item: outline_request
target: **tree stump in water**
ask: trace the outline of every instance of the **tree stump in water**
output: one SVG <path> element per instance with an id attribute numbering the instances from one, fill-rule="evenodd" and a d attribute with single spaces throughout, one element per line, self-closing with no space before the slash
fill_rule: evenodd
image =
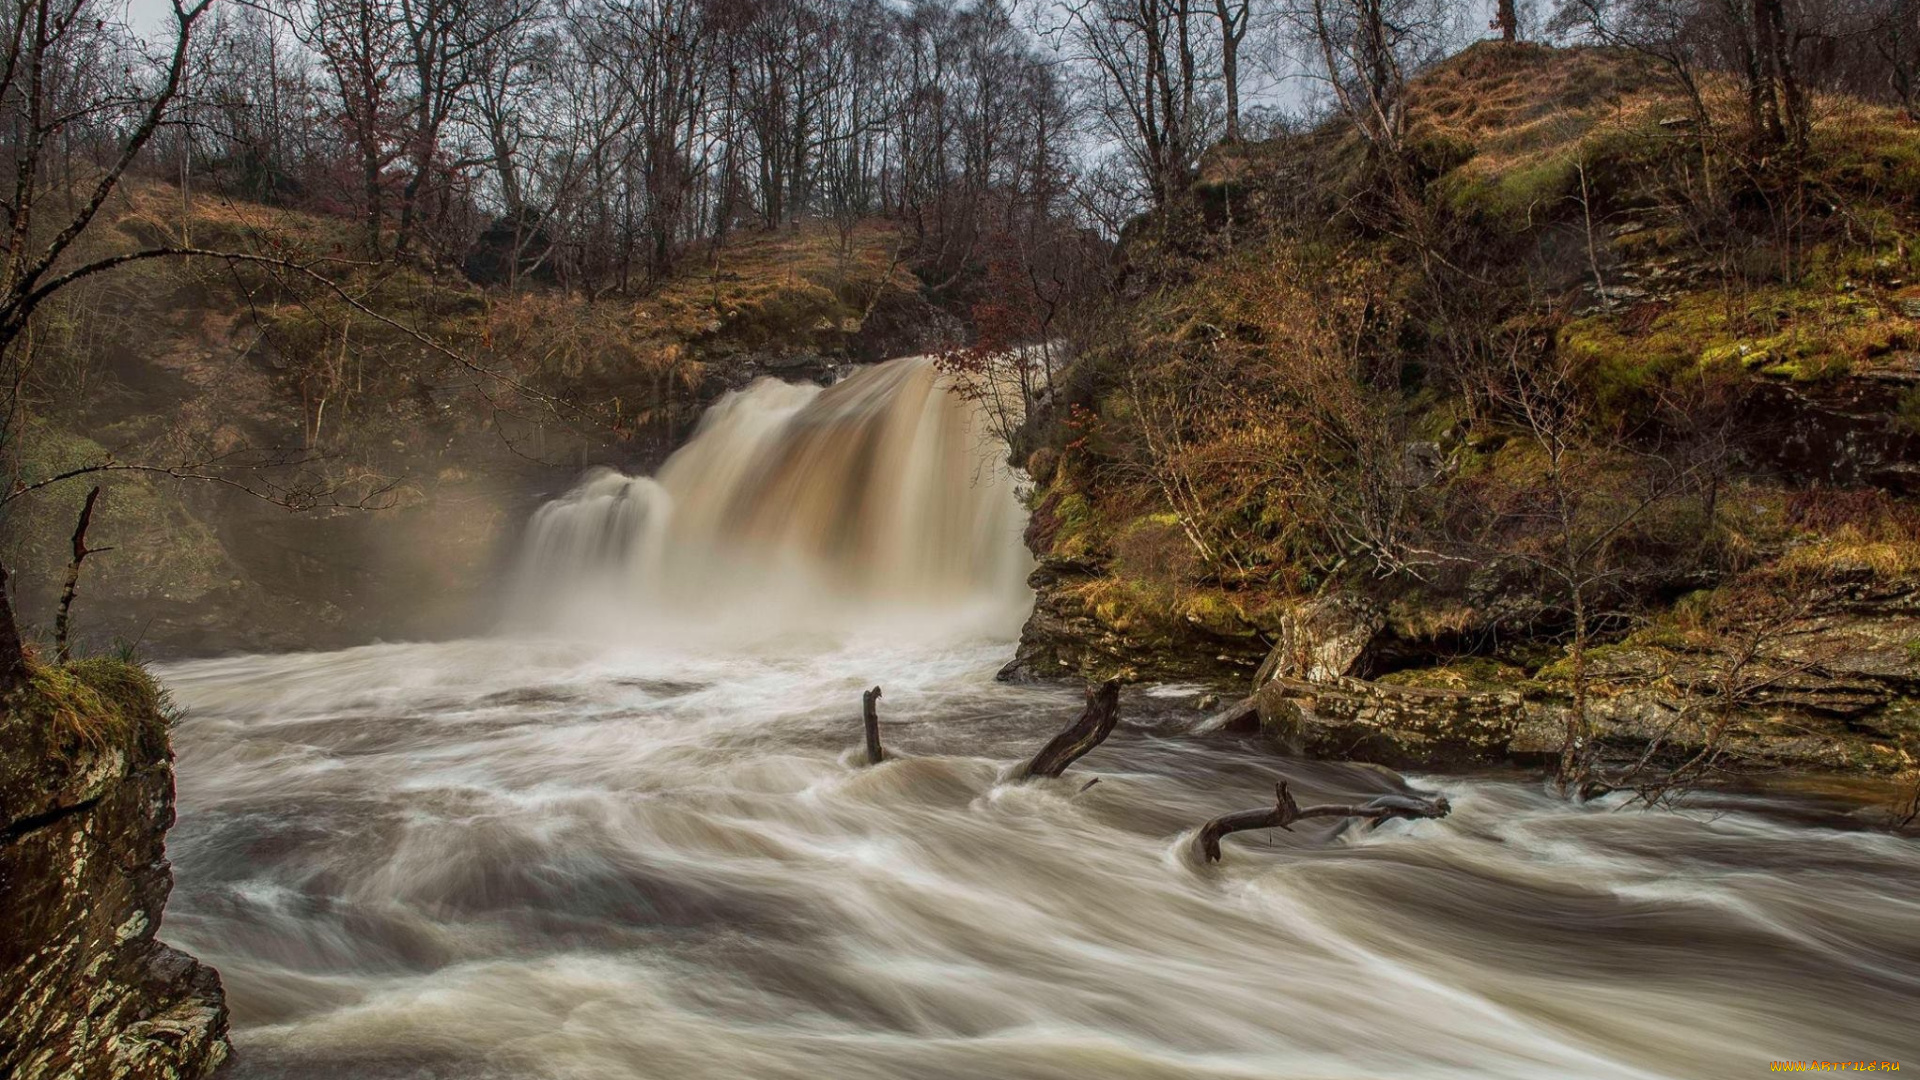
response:
<path id="1" fill-rule="evenodd" d="M 1428 798 L 1415 795 L 1383 795 L 1364 804 L 1352 805 L 1325 804 L 1302 808 L 1295 802 L 1286 783 L 1276 784 L 1276 801 L 1273 807 L 1237 812 L 1214 818 L 1204 825 L 1195 840 L 1195 850 L 1207 863 L 1221 859 L 1220 839 L 1234 832 L 1277 827 L 1291 831 L 1291 823 L 1304 818 L 1321 817 L 1363 817 L 1375 823 L 1394 818 L 1441 818 L 1450 813 L 1450 804 L 1444 796 Z"/>
<path id="2" fill-rule="evenodd" d="M 1088 688 L 1086 709 L 1075 721 L 1046 744 L 1024 767 L 1019 774 L 1020 780 L 1038 777 L 1057 778 L 1074 762 L 1099 745 L 1111 732 L 1117 721 L 1119 680 L 1109 680 L 1095 688 Z"/>
<path id="3" fill-rule="evenodd" d="M 862 702 L 867 761 L 871 766 L 883 762 L 885 755 L 880 741 L 876 703 L 883 691 L 877 686 L 863 693 Z"/>

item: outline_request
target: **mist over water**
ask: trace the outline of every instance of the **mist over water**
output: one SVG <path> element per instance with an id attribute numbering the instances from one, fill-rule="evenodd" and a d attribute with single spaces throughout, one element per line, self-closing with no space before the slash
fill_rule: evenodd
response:
<path id="1" fill-rule="evenodd" d="M 995 684 L 1026 602 L 1013 478 L 994 466 L 966 403 L 943 391 L 932 365 L 911 360 L 866 371 L 827 391 L 763 384 L 725 400 L 655 479 L 595 475 L 530 523 L 508 631 L 493 639 L 189 662 L 161 671 L 188 714 L 176 731 L 181 819 L 169 845 L 179 879 L 163 933 L 221 968 L 234 1010 L 237 1078 L 647 1078 L 1750 1077 L 1774 1059 L 1920 1059 L 1920 848 L 1892 837 L 1787 824 L 1751 801 L 1686 815 L 1570 807 L 1525 784 L 1413 776 L 1454 803 L 1451 818 L 1346 830 L 1326 821 L 1228 838 L 1223 863 L 1203 868 L 1186 856 L 1193 829 L 1210 815 L 1263 804 L 1282 777 L 1308 802 L 1394 790 L 1397 780 L 1371 768 L 1287 761 L 1251 744 L 1182 738 L 1198 688 L 1130 690 L 1117 734 L 1057 782 L 1007 783 L 1009 770 L 1081 707 L 1074 689 Z M 877 683 L 890 762 L 857 766 L 859 691 Z"/>

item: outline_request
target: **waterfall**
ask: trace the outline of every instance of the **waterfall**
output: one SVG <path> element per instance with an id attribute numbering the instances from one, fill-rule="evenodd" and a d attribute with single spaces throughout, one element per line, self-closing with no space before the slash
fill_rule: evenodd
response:
<path id="1" fill-rule="evenodd" d="M 650 478 L 593 469 L 572 491 L 539 509 L 531 520 L 515 585 L 510 625 L 522 629 L 605 631 L 610 625 L 684 627 L 690 622 L 772 632 L 864 623 L 894 615 L 1004 634 L 1016 628 L 1028 600 L 1023 580 L 1032 563 L 1020 539 L 1024 516 L 1012 473 L 979 405 L 954 390 L 950 379 L 927 357 L 913 357 L 865 368 L 826 390 L 765 379 L 723 397 L 704 414 L 692 438 Z"/>

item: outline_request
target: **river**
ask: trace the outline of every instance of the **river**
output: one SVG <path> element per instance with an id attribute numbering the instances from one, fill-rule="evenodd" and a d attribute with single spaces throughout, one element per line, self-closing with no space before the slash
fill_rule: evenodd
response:
<path id="1" fill-rule="evenodd" d="M 1776 1060 L 1920 1060 L 1920 845 L 1886 835 L 1797 824 L 1760 799 L 1724 799 L 1681 814 L 1565 804 L 1534 783 L 1414 775 L 1406 783 L 1449 796 L 1452 816 L 1365 829 L 1323 820 L 1227 838 L 1222 863 L 1193 862 L 1192 831 L 1211 815 L 1265 804 L 1281 778 L 1307 803 L 1399 790 L 1401 780 L 1367 767 L 1285 760 L 1247 740 L 1187 737 L 1198 687 L 1130 687 L 1116 734 L 1058 781 L 1010 782 L 1010 770 L 1081 708 L 1076 689 L 997 684 L 1022 604 L 1012 490 L 951 458 L 976 452 L 961 432 L 926 454 L 890 444 L 898 387 L 877 406 L 848 409 L 851 395 L 788 394 L 753 426 L 751 455 L 794 461 L 794 440 L 848 437 L 820 414 L 841 410 L 869 448 L 786 475 L 729 458 L 643 482 L 598 475 L 533 525 L 513 607 L 548 612 L 486 639 L 175 663 L 159 671 L 185 712 L 176 730 L 180 820 L 169 843 L 177 878 L 164 936 L 220 968 L 233 1006 L 236 1080 L 260 1078 L 985 1078 L 1754 1077 Z M 886 764 L 860 761 L 859 692 L 880 684 Z M 928 454 L 947 465 L 940 500 L 887 479 L 889 468 L 926 472 Z M 852 505 L 846 485 L 893 485 L 895 513 Z M 926 530 L 926 514 L 967 499 L 961 524 Z M 815 515 L 764 509 L 819 498 L 833 503 Z M 931 400 L 915 400 L 911 429 L 925 434 Z"/>

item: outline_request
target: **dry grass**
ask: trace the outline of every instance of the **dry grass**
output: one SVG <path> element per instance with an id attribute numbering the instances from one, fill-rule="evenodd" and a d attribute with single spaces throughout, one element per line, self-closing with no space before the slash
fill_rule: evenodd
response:
<path id="1" fill-rule="evenodd" d="M 1622 51 L 1594 48 L 1558 49 L 1541 45 L 1506 45 L 1489 41 L 1468 49 L 1419 78 L 1409 97 L 1409 126 L 1414 138 L 1438 136 L 1465 140 L 1475 147 L 1474 168 L 1491 172 L 1506 171 L 1566 149 L 1600 124 L 1638 116 L 1670 102 L 1652 68 L 1644 61 Z"/>
<path id="2" fill-rule="evenodd" d="M 17 706 L 34 722 L 50 726 L 60 739 L 73 741 L 102 752 L 142 736 L 155 726 L 165 727 L 169 710 L 163 693 L 143 668 L 132 662 L 103 657 L 85 659 L 64 665 L 30 664 L 28 685 Z"/>
<path id="3" fill-rule="evenodd" d="M 1920 508 L 1877 490 L 1834 491 L 1815 489 L 1791 495 L 1784 509 L 1785 523 L 1800 539 L 1778 562 L 1783 571 L 1835 575 L 1865 572 L 1887 580 L 1920 573 Z"/>
<path id="4" fill-rule="evenodd" d="M 690 252 L 679 272 L 633 308 L 636 324 L 657 335 L 689 340 L 705 336 L 734 338 L 750 348 L 793 341 L 821 343 L 854 330 L 870 309 L 887 291 L 914 291 L 919 287 L 901 258 L 901 238 L 896 228 L 876 223 L 861 224 L 845 235 L 827 223 L 813 223 L 768 233 L 736 233 L 717 254 Z"/>

